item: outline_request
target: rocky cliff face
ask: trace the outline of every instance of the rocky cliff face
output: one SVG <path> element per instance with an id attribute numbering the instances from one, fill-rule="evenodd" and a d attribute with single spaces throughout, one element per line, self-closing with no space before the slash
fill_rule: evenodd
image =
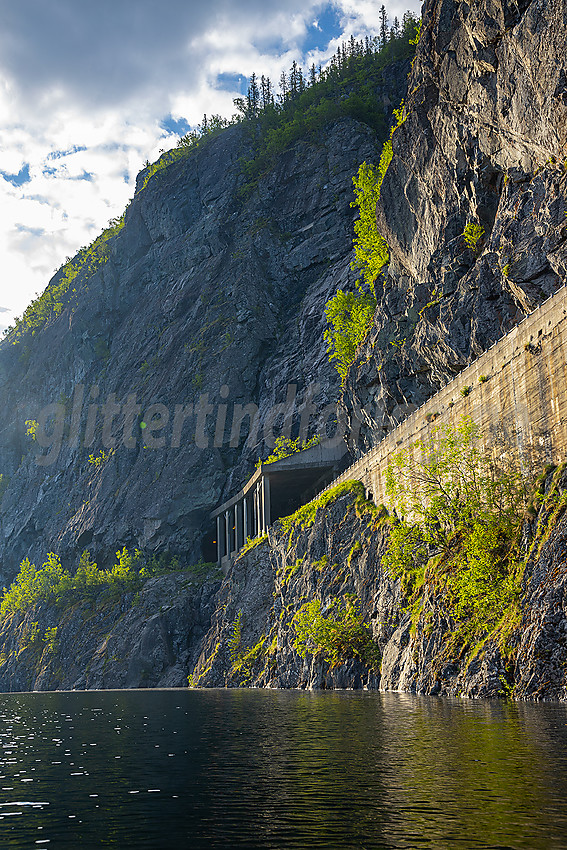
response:
<path id="1" fill-rule="evenodd" d="M 455 638 L 458 624 L 440 587 L 427 589 L 418 608 L 404 592 L 399 579 L 394 582 L 381 562 L 387 545 L 388 523 L 357 488 L 339 494 L 330 504 L 320 507 L 311 526 L 300 520 L 292 524 L 291 530 L 275 525 L 268 542 L 239 558 L 218 592 L 212 624 L 190 682 L 197 686 L 327 688 L 364 688 L 415 692 L 423 694 L 483 698 L 509 696 L 524 699 L 567 699 L 567 570 L 564 559 L 567 536 L 567 472 L 549 474 L 542 485 L 542 501 L 536 517 L 525 521 L 522 535 L 524 556 L 527 560 L 523 582 L 520 619 L 504 643 L 489 637 L 477 649 Z M 322 614 L 328 616 L 334 599 L 350 595 L 355 595 L 376 647 L 378 660 L 373 665 L 356 656 L 332 662 L 324 649 L 302 657 L 296 649 L 298 614 L 307 601 L 319 600 Z"/>
<path id="2" fill-rule="evenodd" d="M 349 414 L 365 420 L 361 448 L 367 448 L 414 406 L 422 402 L 562 284 L 567 276 L 567 7 L 565 0 L 551 3 L 544 0 L 481 0 L 471 4 L 448 0 L 432 0 L 424 5 L 422 31 L 407 94 L 407 119 L 393 136 L 393 158 L 383 184 L 377 212 L 378 228 L 390 246 L 391 258 L 387 275 L 380 288 L 374 326 L 350 372 L 344 403 Z M 471 223 L 483 230 L 474 248 L 468 247 L 462 234 Z"/>
<path id="3" fill-rule="evenodd" d="M 72 281 L 75 294 L 59 316 L 15 344 L 10 337 L 0 347 L 0 472 L 10 485 L 1 502 L 0 560 L 2 582 L 10 581 L 24 555 L 37 562 L 51 549 L 61 555 L 65 565 L 73 566 L 77 552 L 89 547 L 100 564 L 108 563 L 118 545 L 179 554 L 187 564 L 212 554 L 201 549 L 210 510 L 245 482 L 259 456 L 267 457 L 284 418 L 274 405 L 294 405 L 296 426 L 307 404 L 308 435 L 320 429 L 322 412 L 339 397 L 338 378 L 326 355 L 324 305 L 338 287 L 352 283 L 352 177 L 363 159 L 376 160 L 380 146 L 373 130 L 351 118 L 334 122 L 320 138 L 299 141 L 274 159 L 273 165 L 248 192 L 240 158 L 250 157 L 250 142 L 241 127 L 232 127 L 158 173 L 142 172 L 121 232 L 109 242 L 109 260 Z M 379 100 L 395 103 L 404 95 L 409 63 L 401 62 L 385 74 Z M 250 411 L 250 404 L 259 408 L 256 434 L 245 414 L 240 434 L 233 413 Z M 36 442 L 26 434 L 26 420 L 40 420 Z M 36 452 L 47 458 L 47 465 L 37 465 Z M 165 427 L 152 433 L 154 423 Z"/>
<path id="4" fill-rule="evenodd" d="M 145 582 L 139 591 L 123 594 L 116 597 L 95 595 L 75 601 L 67 599 L 61 604 L 40 604 L 25 613 L 16 612 L 4 619 L 0 628 L 0 691 L 54 690 L 157 687 L 182 687 L 187 685 L 187 671 L 195 664 L 214 609 L 214 599 L 220 583 L 216 573 L 203 574 L 203 570 L 189 570 L 153 578 Z"/>
<path id="5" fill-rule="evenodd" d="M 325 300 L 351 280 L 351 177 L 362 160 L 377 161 L 380 147 L 369 129 L 347 118 L 332 125 L 317 143 L 303 141 L 281 155 L 250 196 L 244 193 L 240 157 L 248 155 L 246 138 L 234 127 L 189 157 L 154 175 L 129 208 L 124 229 L 112 243 L 110 259 L 88 280 L 78 280 L 79 297 L 25 347 L 5 344 L 0 352 L 1 389 L 12 402 L 0 411 L 0 470 L 12 479 L 2 502 L 2 574 L 10 578 L 24 554 L 36 559 L 51 547 L 69 561 L 87 545 L 101 563 L 122 544 L 197 558 L 208 511 L 243 482 L 264 446 L 262 434 L 214 446 L 215 430 L 223 431 L 224 405 L 256 403 L 264 425 L 293 383 L 297 388 L 296 411 L 310 404 L 309 387 L 316 382 L 312 426 L 321 426 L 324 407 L 338 398 L 339 388 L 323 342 Z M 526 562 L 520 620 L 505 646 L 489 639 L 474 653 L 453 642 L 455 624 L 441 592 L 432 588 L 418 613 L 382 564 L 389 531 L 384 517 L 354 485 L 271 530 L 268 539 L 239 558 L 226 578 L 190 588 L 182 573 L 149 581 L 138 598 L 125 596 L 102 611 L 82 603 L 66 613 L 42 607 L 3 624 L 0 687 L 105 687 L 184 683 L 187 673 L 198 686 L 377 687 L 435 694 L 566 699 L 567 604 L 565 594 L 565 473 L 544 483 L 551 490 L 522 530 Z M 565 281 L 567 270 L 567 2 L 484 0 L 474 4 L 431 0 L 425 4 L 422 35 L 409 84 L 406 121 L 394 133 L 394 156 L 382 187 L 377 223 L 392 252 L 387 276 L 379 285 L 374 325 L 349 374 L 341 404 L 350 418 L 364 421 L 360 450 L 371 445 L 410 405 L 418 404 Z M 135 427 L 167 413 L 148 404 L 161 402 L 170 412 L 166 430 L 151 432 L 91 464 L 92 447 L 66 436 L 54 464 L 39 467 L 21 425 L 54 400 L 66 407 L 66 433 L 73 434 L 72 400 L 77 383 L 86 389 L 80 434 L 88 427 L 87 403 L 136 395 Z M 306 603 L 317 602 L 323 615 L 352 593 L 367 628 L 358 630 L 361 652 L 336 663 L 323 652 L 299 654 L 296 625 Z M 205 401 L 215 405 L 206 420 L 189 419 L 175 446 L 174 405 L 194 405 L 203 418 Z M 100 411 L 93 445 L 108 444 L 123 422 L 106 427 Z M 58 643 L 50 647 L 45 631 L 57 625 Z M 81 633 L 77 664 L 71 663 L 77 633 Z M 402 99 L 397 82 L 390 101 Z M 123 646 L 135 646 L 131 660 Z M 167 433 L 164 447 L 154 442 Z"/>
<path id="6" fill-rule="evenodd" d="M 309 511 L 273 526 L 268 539 L 239 557 L 225 578 L 201 570 L 189 570 L 146 580 L 140 591 L 115 598 L 101 595 L 64 604 L 41 604 L 24 614 L 18 612 L 5 619 L 0 630 L 0 690 L 149 687 L 207 687 L 333 688 L 398 690 L 425 694 L 482 698 L 511 696 L 524 699 L 567 699 L 567 569 L 564 562 L 567 536 L 567 470 L 550 472 L 541 484 L 537 513 L 523 523 L 522 546 L 526 562 L 518 620 L 504 642 L 490 636 L 476 648 L 456 639 L 458 624 L 440 586 L 430 585 L 417 607 L 413 596 L 407 596 L 399 579 L 394 581 L 382 564 L 388 538 L 388 523 L 385 514 L 365 499 L 363 490 L 356 482 L 345 486 Z M 335 617 L 334 602 L 354 598 L 364 625 L 362 644 L 351 625 L 346 643 L 359 649 L 353 654 L 340 645 L 338 660 L 331 657 L 332 646 L 302 655 L 297 648 L 298 618 L 306 604 L 319 603 L 322 617 Z"/>
<path id="7" fill-rule="evenodd" d="M 567 3 L 528 2 L 431 0 L 424 6 L 422 34 L 409 84 L 406 119 L 393 136 L 393 159 L 383 183 L 377 213 L 378 228 L 390 246 L 390 265 L 379 286 L 374 325 L 350 371 L 342 403 L 348 415 L 365 423 L 357 452 L 370 447 L 410 409 L 424 400 L 567 280 Z M 519 624 L 506 647 L 490 639 L 472 655 L 452 642 L 455 626 L 441 592 L 427 593 L 421 614 L 412 618 L 411 603 L 382 567 L 387 532 L 380 518 L 344 503 L 345 496 L 318 514 L 313 526 L 289 533 L 275 530 L 265 548 L 240 560 L 221 589 L 213 626 L 194 676 L 197 684 L 245 684 L 305 687 L 375 687 L 439 694 L 489 697 L 511 693 L 522 698 L 565 698 L 566 630 L 563 473 L 554 498 L 542 504 L 536 519 L 524 523 L 523 540 L 526 563 Z M 353 661 L 332 665 L 322 652 L 303 660 L 294 648 L 294 619 L 306 600 L 319 599 L 322 611 L 329 610 L 333 597 L 355 593 L 381 653 L 380 671 Z M 238 654 L 235 641 L 247 649 Z"/>

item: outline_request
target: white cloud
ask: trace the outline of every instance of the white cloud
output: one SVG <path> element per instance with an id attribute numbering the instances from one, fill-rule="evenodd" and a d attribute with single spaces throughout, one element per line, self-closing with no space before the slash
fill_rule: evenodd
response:
<path id="1" fill-rule="evenodd" d="M 2 324 L 8 324 L 47 283 L 53 272 L 82 245 L 91 242 L 110 219 L 122 212 L 133 191 L 136 175 L 146 159 L 154 160 L 161 150 L 175 145 L 175 138 L 160 125 L 169 114 L 196 126 L 204 112 L 232 115 L 234 95 L 217 84 L 218 74 L 249 76 L 254 70 L 277 80 L 295 57 L 319 61 L 335 52 L 336 38 L 328 48 L 300 57 L 308 30 L 330 5 L 317 0 L 251 0 L 237 5 L 227 0 L 211 0 L 206 4 L 188 0 L 170 0 L 166 11 L 154 0 L 102 0 L 90 4 L 67 0 L 20 0 L 4 5 L 0 42 L 0 307 Z M 379 4 L 368 0 L 336 0 L 334 5 L 344 33 L 377 30 Z M 407 3 L 388 3 L 390 18 L 402 15 Z M 408 5 L 415 12 L 420 10 L 415 0 Z"/>

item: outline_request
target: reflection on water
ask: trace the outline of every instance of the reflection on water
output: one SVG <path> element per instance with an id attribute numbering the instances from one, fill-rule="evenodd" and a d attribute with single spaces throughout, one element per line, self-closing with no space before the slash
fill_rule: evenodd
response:
<path id="1" fill-rule="evenodd" d="M 137 691 L 0 695 L 0 848 L 88 848 L 92 847 L 147 848 L 255 847 L 278 848 L 530 848 L 567 848 L 567 706 L 511 704 L 434 699 L 388 694 L 233 691 Z"/>

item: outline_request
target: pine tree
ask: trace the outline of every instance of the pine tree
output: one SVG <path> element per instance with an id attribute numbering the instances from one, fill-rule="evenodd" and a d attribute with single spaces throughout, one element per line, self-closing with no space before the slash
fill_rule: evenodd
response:
<path id="1" fill-rule="evenodd" d="M 279 80 L 280 92 L 279 97 L 281 105 L 284 105 L 288 97 L 289 91 L 287 76 L 283 70 Z"/>
<path id="2" fill-rule="evenodd" d="M 247 102 L 248 118 L 256 118 L 258 114 L 259 100 L 260 96 L 255 73 L 253 73 L 250 79 L 250 83 L 247 94 Z"/>
<path id="3" fill-rule="evenodd" d="M 262 75 L 261 78 L 260 90 L 261 94 L 261 105 L 263 110 L 265 110 L 274 104 L 274 99 L 272 85 L 269 77 Z"/>
<path id="4" fill-rule="evenodd" d="M 380 21 L 380 44 L 383 50 L 388 42 L 388 19 L 385 7 L 383 4 L 380 9 L 379 15 Z"/>
<path id="5" fill-rule="evenodd" d="M 299 92 L 299 67 L 296 61 L 294 60 L 291 67 L 290 72 L 289 81 L 290 95 L 293 101 L 295 100 Z"/>
<path id="6" fill-rule="evenodd" d="M 310 68 L 309 73 L 310 74 L 309 79 L 309 85 L 312 87 L 316 85 L 317 79 L 317 72 L 316 68 L 315 63 L 313 63 Z"/>

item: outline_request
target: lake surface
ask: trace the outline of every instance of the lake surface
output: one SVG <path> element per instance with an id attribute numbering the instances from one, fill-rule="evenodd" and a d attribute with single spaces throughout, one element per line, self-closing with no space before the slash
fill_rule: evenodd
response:
<path id="1" fill-rule="evenodd" d="M 372 693 L 320 693 L 268 691 L 161 691 L 142 691 L 0 694 L 0 848 L 233 848 L 530 848 L 567 848 L 567 706 L 475 702 Z"/>

